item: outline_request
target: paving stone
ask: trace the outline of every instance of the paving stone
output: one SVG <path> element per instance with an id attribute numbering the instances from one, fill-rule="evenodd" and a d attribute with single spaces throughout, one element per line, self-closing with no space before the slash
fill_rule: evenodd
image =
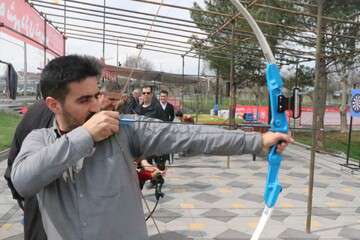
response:
<path id="1" fill-rule="evenodd" d="M 293 169 L 293 167 L 285 164 L 282 164 L 281 166 L 281 170 L 289 170 Z"/>
<path id="2" fill-rule="evenodd" d="M 294 229 L 289 228 L 287 229 L 279 235 L 278 239 L 289 240 L 315 240 L 319 239 L 319 236 L 314 234 L 308 234 L 302 231 L 301 231 Z"/>
<path id="3" fill-rule="evenodd" d="M 338 235 L 342 237 L 343 237 L 353 240 L 359 240 L 360 238 L 360 230 L 348 227 L 344 227 L 343 230 L 342 228 Z"/>
<path id="4" fill-rule="evenodd" d="M 174 231 L 170 231 L 172 232 L 165 232 L 151 236 L 150 239 L 151 240 L 165 240 L 169 239 L 178 240 L 192 240 L 195 238 L 190 238 L 185 235 L 178 233 Z"/>
<path id="5" fill-rule="evenodd" d="M 181 175 L 187 176 L 193 178 L 202 176 L 202 174 L 193 172 L 189 171 L 191 172 L 186 172 Z"/>
<path id="6" fill-rule="evenodd" d="M 355 211 L 356 213 L 360 213 L 360 207 L 358 207 Z"/>
<path id="7" fill-rule="evenodd" d="M 333 192 L 329 192 L 326 196 L 330 198 L 333 198 L 339 200 L 349 201 L 353 201 L 355 197 L 355 196 L 347 194 Z"/>
<path id="8" fill-rule="evenodd" d="M 237 177 L 240 175 L 236 174 L 227 172 L 223 172 L 221 173 L 215 175 L 217 175 L 227 179 L 232 179 Z"/>
<path id="9" fill-rule="evenodd" d="M 285 219 L 291 215 L 289 212 L 282 211 L 277 209 L 274 209 L 271 216 L 271 219 L 281 222 L 283 222 Z M 256 216 L 261 216 L 263 211 L 264 210 L 260 210 L 255 213 Z"/>
<path id="10" fill-rule="evenodd" d="M 252 165 L 248 165 L 243 167 L 245 169 L 249 169 L 254 171 L 258 170 L 262 168 L 261 166 Z"/>
<path id="11" fill-rule="evenodd" d="M 292 184 L 284 182 L 280 182 L 281 186 L 285 189 L 289 188 L 293 185 Z"/>
<path id="12" fill-rule="evenodd" d="M 213 194 L 204 193 L 200 193 L 200 194 L 193 196 L 193 199 L 199 200 L 204 202 L 213 203 L 218 201 L 222 198 L 220 197 L 219 197 Z"/>
<path id="13" fill-rule="evenodd" d="M 200 215 L 207 218 L 213 219 L 224 222 L 227 222 L 233 218 L 237 216 L 237 214 L 232 212 L 227 211 L 222 209 L 212 209 Z"/>
<path id="14" fill-rule="evenodd" d="M 286 175 L 294 177 L 302 178 L 306 178 L 308 175 L 308 174 L 297 172 L 289 172 L 291 173 L 287 173 Z"/>
<path id="15" fill-rule="evenodd" d="M 237 231 L 232 229 L 229 229 L 215 237 L 216 240 L 247 240 L 251 238 L 251 235 Z"/>
<path id="16" fill-rule="evenodd" d="M 175 199 L 174 197 L 170 196 L 170 195 L 165 193 L 163 198 L 162 198 L 159 200 L 162 204 L 168 202 L 169 202 Z M 149 201 L 153 202 L 154 204 L 157 201 L 155 197 L 155 194 L 153 195 L 146 196 L 146 200 Z"/>
<path id="17" fill-rule="evenodd" d="M 359 188 L 360 188 L 360 182 L 354 182 L 346 181 L 342 181 L 341 184 L 348 186 Z"/>
<path id="18" fill-rule="evenodd" d="M 256 172 L 258 173 L 254 173 L 253 176 L 255 176 L 263 178 L 267 176 L 267 173 L 261 172 Z"/>
<path id="19" fill-rule="evenodd" d="M 249 201 L 260 203 L 262 203 L 264 198 L 263 197 L 262 195 L 250 193 L 247 193 L 242 195 L 238 198 L 243 199 Z"/>
<path id="20" fill-rule="evenodd" d="M 20 209 L 18 205 L 16 204 L 14 204 L 5 214 L 0 217 L 0 228 L 2 224 L 3 226 L 3 223 L 5 223 L 11 219 Z"/>
<path id="21" fill-rule="evenodd" d="M 181 217 L 183 215 L 177 212 L 172 211 L 165 209 L 159 209 L 154 212 L 153 217 L 157 220 L 166 223 L 168 223 L 172 221 Z"/>
<path id="22" fill-rule="evenodd" d="M 183 185 L 192 189 L 201 190 L 203 190 L 208 189 L 212 187 L 212 185 L 210 184 L 198 181 L 194 181 L 194 182 Z"/>
<path id="23" fill-rule="evenodd" d="M 319 173 L 319 175 L 331 177 L 333 177 L 337 178 L 341 176 L 342 175 L 329 171 L 323 171 Z"/>
<path id="24" fill-rule="evenodd" d="M 330 185 L 329 184 L 317 181 L 314 182 L 314 187 L 322 188 L 326 188 Z M 307 182 L 303 185 L 309 185 L 309 182 Z"/>
<path id="25" fill-rule="evenodd" d="M 227 184 L 227 185 L 232 187 L 245 189 L 248 188 L 252 186 L 252 184 L 245 182 L 233 181 Z"/>
<path id="26" fill-rule="evenodd" d="M 18 234 L 14 236 L 8 237 L 2 240 L 23 240 L 24 238 L 24 234 L 22 233 L 20 234 Z"/>
<path id="27" fill-rule="evenodd" d="M 313 207 L 312 212 L 313 215 L 333 220 L 335 220 L 342 214 L 339 212 L 335 211 L 325 208 L 317 207 Z"/>
<path id="28" fill-rule="evenodd" d="M 303 194 L 295 193 L 290 193 L 286 195 L 285 194 L 284 198 L 296 200 L 304 202 L 307 202 L 307 196 Z"/>

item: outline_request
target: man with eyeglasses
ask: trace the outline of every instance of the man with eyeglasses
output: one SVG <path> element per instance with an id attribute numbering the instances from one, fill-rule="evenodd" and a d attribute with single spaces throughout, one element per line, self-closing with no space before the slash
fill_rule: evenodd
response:
<path id="1" fill-rule="evenodd" d="M 142 94 L 143 102 L 140 106 L 138 111 L 139 115 L 143 115 L 150 118 L 154 118 L 164 121 L 168 120 L 166 115 L 162 109 L 160 104 L 158 100 L 153 96 L 152 87 L 150 86 L 146 86 L 142 88 Z"/>

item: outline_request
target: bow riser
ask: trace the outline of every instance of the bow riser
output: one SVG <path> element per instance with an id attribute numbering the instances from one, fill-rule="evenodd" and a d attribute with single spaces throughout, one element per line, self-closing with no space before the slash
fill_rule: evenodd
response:
<path id="1" fill-rule="evenodd" d="M 285 111 L 279 112 L 278 109 L 279 104 L 278 100 L 280 95 L 282 95 L 283 81 L 280 75 L 279 68 L 274 64 L 268 64 L 266 70 L 266 77 L 267 85 L 269 93 L 270 105 L 271 118 L 270 125 L 271 126 L 270 130 L 274 132 L 279 132 L 288 133 L 288 125 Z M 280 169 L 280 165 L 283 158 L 281 155 L 276 152 L 276 145 L 271 147 L 268 156 L 268 172 L 264 197 L 265 204 L 270 208 L 271 208 L 275 205 L 282 188 L 278 180 L 278 174 Z"/>

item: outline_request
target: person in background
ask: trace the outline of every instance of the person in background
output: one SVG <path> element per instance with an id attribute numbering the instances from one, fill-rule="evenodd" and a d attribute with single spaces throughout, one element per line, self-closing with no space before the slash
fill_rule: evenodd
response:
<path id="1" fill-rule="evenodd" d="M 98 97 L 99 102 L 101 110 L 116 111 L 116 110 L 123 114 L 123 109 L 128 109 L 129 102 L 127 96 L 122 96 L 122 93 L 120 84 L 114 81 L 103 81 L 100 87 L 100 93 Z M 157 174 L 165 174 L 156 167 L 152 165 L 145 159 L 144 159 L 136 163 L 137 173 L 141 190 L 146 181 L 151 180 L 155 178 Z"/>
<path id="2" fill-rule="evenodd" d="M 139 114 L 138 111 L 141 104 L 140 100 L 141 92 L 139 88 L 135 88 L 132 93 L 128 98 L 126 102 L 126 107 L 125 105 L 123 109 L 123 113 L 128 114 Z"/>
<path id="3" fill-rule="evenodd" d="M 24 240 L 46 240 L 47 238 L 43 225 L 37 199 L 35 194 L 27 197 L 22 197 L 17 191 L 13 185 L 11 178 L 11 172 L 14 161 L 19 152 L 25 138 L 32 130 L 44 128 L 49 128 L 53 124 L 54 114 L 48 108 L 44 101 L 41 100 L 30 107 L 18 125 L 15 132 L 7 161 L 8 165 L 5 172 L 4 176 L 11 191 L 14 199 L 18 201 L 19 205 L 24 210 Z"/>
<path id="4" fill-rule="evenodd" d="M 170 121 L 171 122 L 173 121 L 175 117 L 174 110 L 174 106 L 170 103 L 168 101 L 168 91 L 164 90 L 161 90 L 160 93 L 160 103 L 162 108 L 166 115 L 167 119 L 166 121 Z"/>
<path id="5" fill-rule="evenodd" d="M 122 99 L 121 87 L 118 82 L 112 81 L 103 81 L 100 87 L 100 93 L 98 98 L 101 106 L 102 111 L 103 110 L 108 110 L 113 111 L 118 107 L 119 103 L 123 98 Z"/>
<path id="6" fill-rule="evenodd" d="M 161 106 L 156 98 L 153 94 L 153 90 L 151 86 L 144 86 L 142 89 L 142 97 L 143 103 L 139 106 L 139 110 L 137 111 L 139 115 L 143 115 L 150 118 L 153 118 L 165 121 L 167 120 L 167 117 L 165 113 L 162 109 Z"/>
<path id="7" fill-rule="evenodd" d="M 175 117 L 174 122 L 183 122 L 183 112 L 179 110 L 175 113 Z"/>

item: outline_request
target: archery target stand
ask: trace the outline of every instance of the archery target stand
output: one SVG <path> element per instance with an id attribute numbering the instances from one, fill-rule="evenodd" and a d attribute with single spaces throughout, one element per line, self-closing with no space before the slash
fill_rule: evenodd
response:
<path id="1" fill-rule="evenodd" d="M 360 82 L 354 84 L 354 86 L 352 90 L 352 95 L 350 103 L 351 114 L 350 121 L 347 150 L 346 157 L 346 163 L 342 164 L 340 164 L 341 168 L 341 169 L 346 168 L 350 169 L 350 172 L 353 174 L 355 170 L 356 171 L 360 171 L 360 160 L 358 164 L 350 163 L 349 164 L 350 152 L 350 147 L 353 121 L 353 117 L 360 117 L 360 89 L 356 89 L 356 85 L 360 85 Z"/>

